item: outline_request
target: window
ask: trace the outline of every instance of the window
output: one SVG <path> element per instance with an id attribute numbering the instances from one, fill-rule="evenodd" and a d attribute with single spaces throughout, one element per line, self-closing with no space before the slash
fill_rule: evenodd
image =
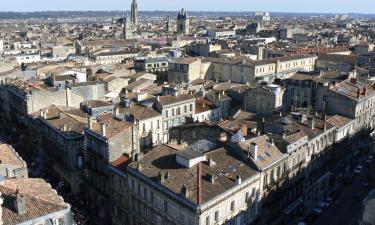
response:
<path id="1" fill-rule="evenodd" d="M 206 225 L 210 225 L 210 216 L 207 216 L 206 219 Z"/>
<path id="2" fill-rule="evenodd" d="M 172 116 L 175 116 L 175 111 L 176 110 L 172 109 Z"/>
<path id="3" fill-rule="evenodd" d="M 190 112 L 194 111 L 193 110 L 193 104 L 190 104 Z"/>
<path id="4" fill-rule="evenodd" d="M 235 203 L 234 199 L 231 203 L 231 207 L 230 205 L 231 211 L 235 211 Z"/>
<path id="5" fill-rule="evenodd" d="M 187 113 L 187 106 L 185 104 L 184 109 L 184 113 Z"/>
<path id="6" fill-rule="evenodd" d="M 217 211 L 219 210 L 215 211 L 215 222 L 218 222 L 220 218 L 219 217 L 219 211 Z"/>
<path id="7" fill-rule="evenodd" d="M 180 115 L 181 113 L 180 108 L 181 107 L 177 108 L 177 115 Z"/>
<path id="8" fill-rule="evenodd" d="M 143 125 L 143 132 L 146 132 L 146 127 L 144 122 Z"/>
<path id="9" fill-rule="evenodd" d="M 157 120 L 157 129 L 160 129 L 160 122 L 161 121 Z"/>

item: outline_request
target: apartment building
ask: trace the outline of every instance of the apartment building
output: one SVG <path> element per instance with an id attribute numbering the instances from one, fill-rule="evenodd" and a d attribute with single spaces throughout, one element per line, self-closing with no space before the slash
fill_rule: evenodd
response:
<path id="1" fill-rule="evenodd" d="M 103 114 L 95 118 L 89 118 L 89 127 L 84 129 L 86 150 L 85 155 L 85 163 L 86 161 L 84 181 L 85 179 L 85 185 L 83 188 L 84 197 L 90 202 L 89 214 L 94 218 L 95 218 L 96 224 L 111 224 L 110 188 L 109 185 L 109 169 L 110 163 L 115 161 L 125 154 L 135 157 L 139 151 L 139 146 L 137 136 L 138 129 L 137 125 L 122 120 L 113 116 L 113 114 Z"/>
<path id="2" fill-rule="evenodd" d="M 197 224 L 201 225 L 220 224 L 249 224 L 256 220 L 260 212 L 260 179 L 259 174 L 233 155 L 225 148 L 214 149 L 210 143 L 203 145 L 194 145 L 179 151 L 167 145 L 158 146 L 153 150 L 144 155 L 142 159 L 130 164 L 128 169 L 129 201 L 131 224 Z"/>
<path id="3" fill-rule="evenodd" d="M 158 96 L 157 98 L 156 107 L 163 117 L 163 143 L 167 143 L 169 139 L 169 128 L 183 124 L 186 122 L 186 118 L 194 118 L 195 108 L 195 97 L 190 94 L 179 94 L 176 91 L 175 94 L 171 96 Z"/>
<path id="4" fill-rule="evenodd" d="M 137 57 L 139 54 L 139 50 L 137 49 L 127 49 L 129 50 L 125 50 L 116 52 L 103 52 L 96 54 L 94 54 L 91 58 L 94 62 L 100 64 L 104 65 L 119 64 L 123 63 L 125 60 Z"/>
<path id="5" fill-rule="evenodd" d="M 238 83 L 255 82 L 266 81 L 264 82 L 272 83 L 276 79 L 285 79 L 293 75 L 299 71 L 314 71 L 315 67 L 316 56 L 312 55 L 298 55 L 294 56 L 287 56 L 256 61 L 239 59 L 235 59 L 231 60 L 227 59 L 216 59 L 212 58 L 204 60 L 212 63 L 206 74 L 206 78 L 219 81 L 229 81 Z"/>

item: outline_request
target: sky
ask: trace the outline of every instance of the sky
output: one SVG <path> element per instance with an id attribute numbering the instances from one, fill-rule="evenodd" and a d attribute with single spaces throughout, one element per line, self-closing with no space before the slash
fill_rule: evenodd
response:
<path id="1" fill-rule="evenodd" d="M 139 10 L 157 10 L 178 11 L 181 7 L 191 11 L 259 11 L 282 12 L 307 12 L 330 13 L 368 13 L 375 14 L 375 0 L 137 0 Z M 84 11 L 89 10 L 115 10 L 124 11 L 130 9 L 131 0 L 2 0 L 0 11 L 15 11 L 20 12 L 39 11 L 80 10 Z"/>

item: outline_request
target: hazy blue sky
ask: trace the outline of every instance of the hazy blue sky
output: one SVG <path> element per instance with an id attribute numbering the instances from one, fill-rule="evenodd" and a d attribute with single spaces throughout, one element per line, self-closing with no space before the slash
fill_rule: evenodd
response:
<path id="1" fill-rule="evenodd" d="M 290 12 L 331 12 L 335 13 L 340 12 L 371 13 L 375 13 L 375 0 L 138 0 L 139 10 L 170 10 L 176 11 L 183 7 L 189 10 L 196 11 L 255 11 L 260 10 L 267 11 Z M 129 10 L 131 0 L 1 0 L 1 4 L 0 11 L 33 11 L 56 10 Z"/>

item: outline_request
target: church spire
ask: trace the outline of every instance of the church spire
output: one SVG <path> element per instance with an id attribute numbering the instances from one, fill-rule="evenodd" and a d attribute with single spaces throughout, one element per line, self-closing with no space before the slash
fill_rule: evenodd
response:
<path id="1" fill-rule="evenodd" d="M 133 24 L 137 24 L 138 22 L 138 8 L 136 0 L 133 0 L 131 6 L 131 21 Z"/>

